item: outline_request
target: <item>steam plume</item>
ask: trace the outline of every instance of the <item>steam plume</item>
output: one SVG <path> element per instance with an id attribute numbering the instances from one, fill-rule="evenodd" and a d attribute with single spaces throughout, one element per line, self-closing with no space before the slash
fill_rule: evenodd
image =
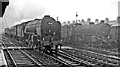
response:
<path id="1" fill-rule="evenodd" d="M 33 0 L 35 1 L 31 0 L 10 0 L 10 4 L 9 5 L 6 9 L 2 22 L 3 22 L 4 27 L 9 27 L 15 24 L 15 23 L 25 19 L 30 19 L 34 18 L 38 16 L 42 16 L 45 12 L 46 11 L 45 6 L 44 7 L 40 1 L 42 0 Z"/>

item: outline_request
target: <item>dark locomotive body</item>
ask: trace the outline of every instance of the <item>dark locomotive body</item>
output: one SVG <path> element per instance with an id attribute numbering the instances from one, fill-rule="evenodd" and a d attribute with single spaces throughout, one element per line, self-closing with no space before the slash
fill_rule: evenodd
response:
<path id="1" fill-rule="evenodd" d="M 36 19 L 25 22 L 14 26 L 9 29 L 6 28 L 5 31 L 6 35 L 8 33 L 10 36 L 15 38 L 20 41 L 23 41 L 27 46 L 32 47 L 39 47 L 40 49 L 44 49 L 49 46 L 50 48 L 48 49 L 53 49 L 51 48 L 55 49 L 54 47 L 59 44 L 60 44 L 61 36 L 61 23 L 58 21 L 57 21 L 53 18 L 47 15 L 45 16 L 41 19 Z M 8 32 L 9 30 L 9 34 Z"/>
<path id="2" fill-rule="evenodd" d="M 58 20 L 56 23 L 55 19 L 51 18 L 48 17 L 50 16 L 47 16 L 45 17 L 41 20 L 45 23 L 41 23 L 41 39 L 46 42 L 51 41 L 53 41 L 54 45 L 55 44 L 59 43 L 56 41 L 60 41 L 61 37 L 61 24 Z"/>

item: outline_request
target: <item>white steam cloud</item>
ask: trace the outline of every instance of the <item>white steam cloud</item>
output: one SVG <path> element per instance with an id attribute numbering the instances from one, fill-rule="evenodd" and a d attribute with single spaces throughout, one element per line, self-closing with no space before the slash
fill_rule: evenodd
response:
<path id="1" fill-rule="evenodd" d="M 3 22 L 4 27 L 9 27 L 15 24 L 15 23 L 25 19 L 30 19 L 40 16 L 42 16 L 45 12 L 46 11 L 45 6 L 44 7 L 41 1 L 42 0 L 33 0 L 35 1 L 31 0 L 10 0 L 10 4 L 9 5 L 6 9 L 2 22 Z"/>

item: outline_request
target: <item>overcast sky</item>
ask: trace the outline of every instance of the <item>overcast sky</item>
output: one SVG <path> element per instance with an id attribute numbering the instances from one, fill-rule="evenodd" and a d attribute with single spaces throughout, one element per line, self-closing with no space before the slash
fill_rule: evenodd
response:
<path id="1" fill-rule="evenodd" d="M 120 0 L 10 0 L 10 4 L 9 5 L 6 9 L 3 19 L 4 25 L 5 26 L 7 27 L 19 22 L 22 20 L 27 19 L 31 19 L 36 17 L 40 17 L 40 18 L 44 16 L 42 15 L 48 14 L 46 15 L 50 15 L 55 18 L 58 16 L 60 21 L 62 22 L 64 21 L 68 21 L 68 20 L 70 21 L 75 20 L 76 11 L 78 14 L 78 19 L 83 19 L 87 20 L 87 18 L 91 18 L 92 22 L 93 21 L 96 19 L 103 20 L 101 19 L 105 20 L 103 19 L 108 18 L 111 20 L 116 20 L 116 19 L 118 15 L 118 1 Z"/>
<path id="2" fill-rule="evenodd" d="M 119 5 L 118 8 L 118 16 L 120 16 L 120 0 L 118 4 Z"/>

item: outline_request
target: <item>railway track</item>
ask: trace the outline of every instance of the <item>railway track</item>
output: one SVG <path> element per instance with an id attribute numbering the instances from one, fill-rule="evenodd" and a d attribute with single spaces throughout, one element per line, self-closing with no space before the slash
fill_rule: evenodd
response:
<path id="1" fill-rule="evenodd" d="M 64 67 L 65 66 L 72 67 L 85 66 L 85 65 L 78 62 L 70 58 L 67 58 L 69 57 L 61 54 L 56 58 L 57 57 L 51 57 L 53 56 L 50 57 L 49 55 L 41 53 L 37 51 L 33 50 L 22 50 L 22 52 L 28 54 L 27 56 L 32 56 L 30 57 L 34 59 L 34 61 L 35 61 L 42 64 L 43 66 L 52 67 Z M 10 45 L 17 46 L 19 45 L 17 44 L 13 44 L 13 43 Z M 9 54 L 11 53 L 8 51 L 7 50 L 8 56 L 10 56 Z M 20 55 L 18 54 L 14 52 L 12 52 L 16 54 L 16 56 Z M 33 65 L 31 64 L 30 64 L 31 66 Z M 9 40 L 8 42 L 10 42 Z M 7 57 L 9 58 L 11 57 Z M 22 61 L 22 58 L 21 59 Z M 11 60 L 12 60 L 12 59 L 11 58 Z M 11 63 L 12 63 L 12 62 L 11 61 Z M 14 61 L 14 63 L 15 63 L 15 62 Z M 9 64 L 10 64 L 10 63 L 9 62 Z"/>
<path id="2" fill-rule="evenodd" d="M 19 44 L 20 47 L 27 47 L 24 43 L 15 39 L 11 38 L 5 38 L 8 39 L 13 43 Z"/>
<path id="3" fill-rule="evenodd" d="M 3 45 L 3 46 L 7 48 L 8 47 L 22 47 L 22 46 L 12 42 L 14 41 L 15 42 L 13 39 L 9 38 L 8 38 L 5 36 L 2 37 Z"/>
<path id="4" fill-rule="evenodd" d="M 70 49 L 69 50 L 65 50 L 59 51 L 65 54 L 68 54 L 78 58 L 80 58 L 85 61 L 95 63 L 93 64 L 104 66 L 104 65 L 110 67 L 118 67 L 119 60 L 111 58 L 110 58 L 103 56 L 98 55 L 87 52 L 83 51 L 85 52 L 76 50 Z"/>
<path id="5" fill-rule="evenodd" d="M 4 47 L 12 47 L 13 46 L 7 39 L 3 38 L 2 41 Z"/>
<path id="6" fill-rule="evenodd" d="M 117 52 L 107 51 L 106 51 L 103 49 L 99 50 L 101 49 L 91 47 L 87 47 L 83 49 L 87 50 L 100 53 L 108 55 L 117 56 L 118 56 L 118 53 Z"/>
<path id="7" fill-rule="evenodd" d="M 48 67 L 104 67 L 102 66 L 106 67 L 104 66 L 111 67 L 117 67 L 118 63 L 118 60 L 120 59 L 115 59 L 110 57 L 99 55 L 92 53 L 80 50 L 71 49 L 67 50 L 68 49 L 63 50 L 59 50 L 57 53 L 57 56 L 56 54 L 50 55 L 45 54 L 35 50 L 22 50 L 18 49 L 20 50 L 6 50 L 5 54 L 6 53 L 7 54 L 6 57 L 7 59 L 11 59 L 6 61 L 10 62 L 8 63 L 9 65 L 14 64 L 14 66 L 17 65 L 15 66 L 19 65 L 20 67 L 20 64 L 16 63 L 15 60 L 22 61 L 22 60 L 24 61 L 25 58 L 28 60 L 25 62 L 29 62 L 27 63 L 21 62 L 21 66 L 23 66 L 22 64 L 24 63 L 24 66 L 42 66 L 45 67 L 43 66 Z M 7 44 L 5 45 L 9 45 L 9 44 L 13 46 L 18 47 L 19 45 L 20 44 L 16 43 L 15 44 L 5 38 L 6 39 L 4 39 Z M 21 59 L 16 59 L 12 58 L 13 57 L 15 57 L 16 58 L 16 56 L 17 56 L 19 55 L 19 57 L 17 57 L 18 58 L 21 58 Z M 23 59 L 22 59 L 24 57 L 26 57 Z M 9 60 L 13 60 L 11 61 Z"/>
<path id="8" fill-rule="evenodd" d="M 49 67 L 61 67 L 66 65 L 62 65 L 64 64 L 57 59 L 48 55 L 44 53 L 38 52 L 40 51 L 32 50 L 25 50 L 25 52 L 26 52 L 30 55 L 35 59 L 37 60 L 35 61 L 41 62 L 45 65 L 47 65 Z"/>
<path id="9" fill-rule="evenodd" d="M 111 56 L 118 56 L 118 51 L 116 50 L 117 52 L 113 52 L 113 51 L 105 51 L 108 50 L 108 48 L 111 49 L 109 48 L 110 46 L 108 45 L 109 47 L 105 50 L 105 48 L 104 47 L 100 49 L 100 48 L 98 48 L 99 45 L 98 44 L 95 44 L 93 45 L 92 44 L 90 45 L 90 44 L 84 44 L 83 42 L 82 44 L 72 44 L 72 43 L 64 43 L 67 44 L 67 46 L 70 46 L 75 48 L 78 48 L 78 49 L 83 49 L 83 50 L 92 51 L 97 53 L 106 54 L 106 55 L 111 55 Z M 107 46 L 107 45 L 106 46 Z M 111 47 L 112 47 L 112 46 Z"/>
<path id="10" fill-rule="evenodd" d="M 19 46 L 15 44 L 10 41 L 6 38 L 4 38 L 2 44 L 3 42 L 3 45 L 6 49 L 5 49 L 3 50 L 5 55 L 5 58 L 7 62 L 8 67 L 38 67 L 43 66 L 43 67 L 45 66 L 41 63 L 39 63 L 36 61 L 30 56 L 25 52 L 23 50 L 19 49 L 16 50 L 12 49 L 8 49 L 7 48 L 11 46 L 13 47 L 17 47 Z"/>
<path id="11" fill-rule="evenodd" d="M 4 50 L 4 53 L 8 55 L 4 56 L 6 57 L 8 66 L 11 67 L 34 67 L 32 66 L 36 67 L 45 66 L 41 63 L 39 63 L 34 60 L 34 59 L 27 55 L 27 53 L 25 53 L 19 50 Z M 8 60 L 8 58 L 9 58 L 9 59 Z"/>
<path id="12" fill-rule="evenodd" d="M 74 56 L 73 56 L 70 54 L 64 53 L 66 52 L 59 51 L 58 50 L 57 55 L 56 57 L 61 60 L 65 63 L 69 65 L 71 67 L 96 67 L 96 64 L 91 62 L 89 62 L 80 58 L 78 58 Z"/>
<path id="13" fill-rule="evenodd" d="M 31 50 L 19 49 L 7 49 L 9 44 L 14 47 L 18 47 L 20 45 L 16 43 L 13 43 L 7 39 L 5 37 L 5 40 L 3 43 L 4 48 L 5 46 L 6 48 L 4 51 L 5 56 L 8 64 L 8 66 L 13 67 L 13 66 L 16 67 L 29 67 L 27 66 L 32 67 L 63 67 L 67 65 L 63 65 L 65 64 L 59 62 L 59 61 L 54 58 L 49 57 L 47 54 L 44 54 L 39 52 L 35 50 Z M 8 43 L 6 45 L 4 42 Z M 11 43 L 13 44 L 10 44 Z"/>

